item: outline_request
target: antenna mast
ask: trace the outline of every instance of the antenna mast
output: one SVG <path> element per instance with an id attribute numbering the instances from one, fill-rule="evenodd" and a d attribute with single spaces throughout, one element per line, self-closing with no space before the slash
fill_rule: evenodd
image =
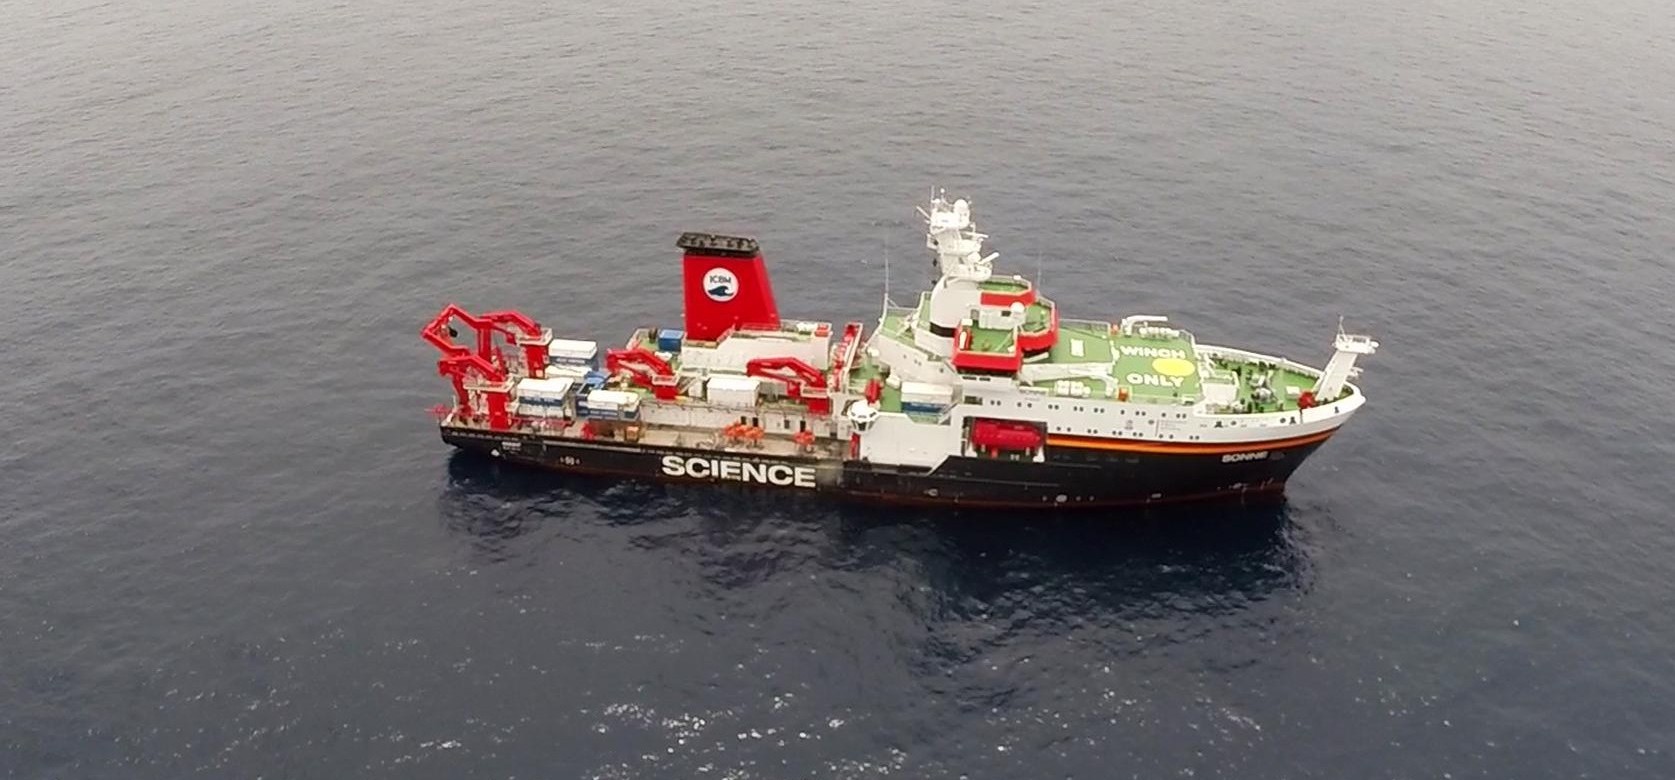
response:
<path id="1" fill-rule="evenodd" d="M 888 231 L 886 231 L 884 237 L 884 269 L 885 275 L 884 296 L 886 306 L 890 305 L 890 259 L 888 237 Z"/>

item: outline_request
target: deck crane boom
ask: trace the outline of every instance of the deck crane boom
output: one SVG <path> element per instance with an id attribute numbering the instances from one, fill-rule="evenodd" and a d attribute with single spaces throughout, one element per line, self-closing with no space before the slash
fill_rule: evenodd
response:
<path id="1" fill-rule="evenodd" d="M 524 369 L 532 378 L 544 378 L 547 359 L 546 351 L 552 340 L 551 330 L 544 328 L 527 316 L 515 311 L 496 311 L 474 316 L 456 304 L 449 304 L 428 324 L 421 330 L 421 336 L 447 355 L 467 354 L 470 350 L 453 342 L 454 332 L 449 323 L 456 318 L 476 332 L 476 355 L 486 360 L 497 361 L 498 352 L 494 344 L 494 335 L 498 333 L 523 350 Z"/>
<path id="2" fill-rule="evenodd" d="M 643 348 L 609 349 L 606 354 L 607 371 L 627 373 L 636 384 L 651 389 L 656 397 L 663 400 L 672 400 L 678 392 L 678 379 L 671 365 L 655 353 Z"/>
<path id="3" fill-rule="evenodd" d="M 746 375 L 773 380 L 785 384 L 787 396 L 803 402 L 813 414 L 823 415 L 830 412 L 830 399 L 826 375 L 806 362 L 794 357 L 772 357 L 751 359 L 746 365 Z"/>
<path id="4" fill-rule="evenodd" d="M 455 413 L 463 419 L 474 419 L 479 415 L 472 402 L 472 393 L 481 393 L 490 428 L 503 431 L 510 427 L 509 403 L 513 384 L 505 357 L 495 343 L 495 333 L 523 350 L 522 369 L 531 378 L 544 378 L 551 332 L 517 311 L 499 311 L 474 316 L 456 304 L 449 304 L 421 330 L 421 337 L 443 353 L 437 364 L 439 374 L 451 378 L 456 397 Z M 456 319 L 464 323 L 476 333 L 476 351 L 454 341 L 458 333 L 449 324 Z"/>
<path id="5" fill-rule="evenodd" d="M 456 395 L 456 413 L 464 419 L 474 419 L 478 413 L 471 401 L 473 390 L 483 394 L 489 426 L 497 431 L 511 427 L 508 407 L 512 384 L 506 372 L 486 359 L 474 354 L 456 354 L 445 356 L 438 361 L 438 373 L 451 379 Z"/>

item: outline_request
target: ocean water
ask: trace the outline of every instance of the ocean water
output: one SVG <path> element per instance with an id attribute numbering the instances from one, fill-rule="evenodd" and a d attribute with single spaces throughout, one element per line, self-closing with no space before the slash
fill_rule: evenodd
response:
<path id="1" fill-rule="evenodd" d="M 0 4 L 0 410 L 6 418 L 0 510 L 0 777 L 35 778 L 1037 778 L 1667 778 L 1675 775 L 1675 425 L 1669 411 L 1675 270 L 1675 10 L 1664 0 L 1410 0 L 1142 0 L 940 4 L 629 0 L 620 3 L 65 1 Z M 905 298 L 929 276 L 914 207 L 935 184 L 971 199 L 1003 267 L 1038 278 L 1072 317 L 1170 313 L 1202 338 L 1324 362 L 1339 316 L 1383 341 L 1363 379 L 1372 403 L 1295 476 L 1284 504 L 1055 517 L 888 510 L 737 491 L 564 479 L 458 457 L 440 443 L 425 410 L 448 396 L 416 331 L 443 303 L 523 309 L 565 336 L 614 340 L 679 313 L 676 235 L 687 228 L 746 232 L 762 239 L 787 314 L 843 321 L 874 316 L 886 284 Z"/>

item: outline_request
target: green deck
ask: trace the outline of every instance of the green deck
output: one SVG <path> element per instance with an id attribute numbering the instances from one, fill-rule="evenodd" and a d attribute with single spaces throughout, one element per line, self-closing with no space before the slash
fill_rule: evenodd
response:
<path id="1" fill-rule="evenodd" d="M 901 313 L 889 312 L 884 316 L 880 326 L 880 330 L 895 336 L 905 336 L 907 332 L 907 316 Z M 911 343 L 911 337 L 906 338 Z"/>
<path id="2" fill-rule="evenodd" d="M 1049 353 L 1049 363 L 1108 363 L 1112 361 L 1113 351 L 1109 338 L 1109 326 L 1102 323 L 1094 324 L 1075 322 L 1061 322 L 1059 336 Z M 1078 345 L 1082 354 L 1076 356 Z"/>
<path id="3" fill-rule="evenodd" d="M 1028 358 L 1026 366 L 1050 364 L 1097 367 L 1098 376 L 1073 376 L 1036 382 L 1035 386 L 1057 393 L 1065 389 L 1060 381 L 1085 386 L 1087 394 L 1075 393 L 1077 397 L 1114 398 L 1125 388 L 1131 400 L 1174 405 L 1194 404 L 1205 396 L 1203 372 L 1236 386 L 1232 397 L 1254 413 L 1294 410 L 1298 408 L 1291 390 L 1306 391 L 1315 385 L 1316 377 L 1279 366 L 1262 366 L 1217 358 L 1211 361 L 1200 354 L 1189 334 L 1163 339 L 1114 334 L 1111 323 L 1061 319 L 1058 337 L 1045 357 Z M 891 309 L 884 314 L 880 335 L 913 346 L 912 324 L 916 315 L 925 316 L 929 296 L 924 296 L 916 309 Z M 1012 333 L 1000 330 L 972 328 L 973 351 L 1007 355 L 1012 349 Z M 856 388 L 881 375 L 879 368 L 863 356 L 852 369 L 850 383 Z M 1030 306 L 1025 332 L 1046 327 L 1051 318 L 1051 302 Z M 1250 379 L 1259 374 L 1268 374 L 1275 397 L 1267 404 L 1256 404 Z M 886 412 L 900 409 L 899 392 L 887 389 L 881 401 Z"/>
<path id="4" fill-rule="evenodd" d="M 991 329 L 976 327 L 968 328 L 972 340 L 965 351 L 973 352 L 1006 355 L 1012 355 L 1015 350 L 1014 344 L 1015 340 L 1013 332 L 1009 330 Z"/>
<path id="5" fill-rule="evenodd" d="M 1310 390 L 1316 383 L 1316 378 L 1282 367 L 1273 368 L 1270 378 L 1270 383 L 1275 395 L 1275 402 L 1259 409 L 1253 398 L 1253 389 L 1248 382 L 1249 377 L 1258 372 L 1254 366 L 1234 364 L 1216 360 L 1217 367 L 1232 372 L 1238 379 L 1238 399 L 1251 405 L 1252 410 L 1265 411 L 1275 411 L 1294 410 L 1299 407 L 1289 391 L 1294 387 L 1300 392 Z"/>
<path id="6" fill-rule="evenodd" d="M 1024 280 L 1007 277 L 992 277 L 977 284 L 980 290 L 991 292 L 1014 293 L 1021 292 L 1030 288 L 1030 283 Z"/>
<path id="7" fill-rule="evenodd" d="M 1039 300 L 1027 308 L 1023 328 L 1025 332 L 1038 333 L 1044 331 L 1049 325 L 1052 308 L 1051 304 Z"/>
<path id="8" fill-rule="evenodd" d="M 881 389 L 879 400 L 879 407 L 881 412 L 898 413 L 902 411 L 901 400 L 901 392 L 899 388 L 891 388 L 887 382 Z"/>
<path id="9" fill-rule="evenodd" d="M 1202 395 L 1197 367 L 1198 359 L 1194 344 L 1187 338 L 1157 339 L 1118 335 L 1110 338 L 1110 345 L 1116 358 L 1112 373 L 1119 383 L 1129 388 L 1130 396 L 1183 403 L 1194 402 Z"/>

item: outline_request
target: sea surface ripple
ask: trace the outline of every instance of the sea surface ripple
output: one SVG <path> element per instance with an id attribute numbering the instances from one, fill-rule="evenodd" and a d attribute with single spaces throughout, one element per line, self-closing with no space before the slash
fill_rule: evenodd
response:
<path id="1" fill-rule="evenodd" d="M 605 4 L 467 0 L 256 3 L 66 0 L 0 4 L 0 407 L 8 421 L 0 511 L 0 777 L 794 778 L 1667 778 L 1675 776 L 1675 562 L 1671 334 L 1675 332 L 1675 11 L 1666 0 L 1408 0 L 1132 0 L 942 4 L 634 0 Z M 674 236 L 686 228 L 746 232 L 762 239 L 787 314 L 843 322 L 877 312 L 889 256 L 896 297 L 922 286 L 929 269 L 913 207 L 934 184 L 971 198 L 1003 266 L 1035 278 L 1074 317 L 1169 313 L 1202 338 L 1323 362 L 1339 317 L 1383 341 L 1363 380 L 1372 403 L 1296 476 L 1284 504 L 1063 518 L 883 510 L 735 491 L 576 480 L 503 468 L 449 452 L 425 412 L 448 393 L 415 331 L 443 303 L 524 309 L 564 335 L 612 341 L 679 314 Z"/>

